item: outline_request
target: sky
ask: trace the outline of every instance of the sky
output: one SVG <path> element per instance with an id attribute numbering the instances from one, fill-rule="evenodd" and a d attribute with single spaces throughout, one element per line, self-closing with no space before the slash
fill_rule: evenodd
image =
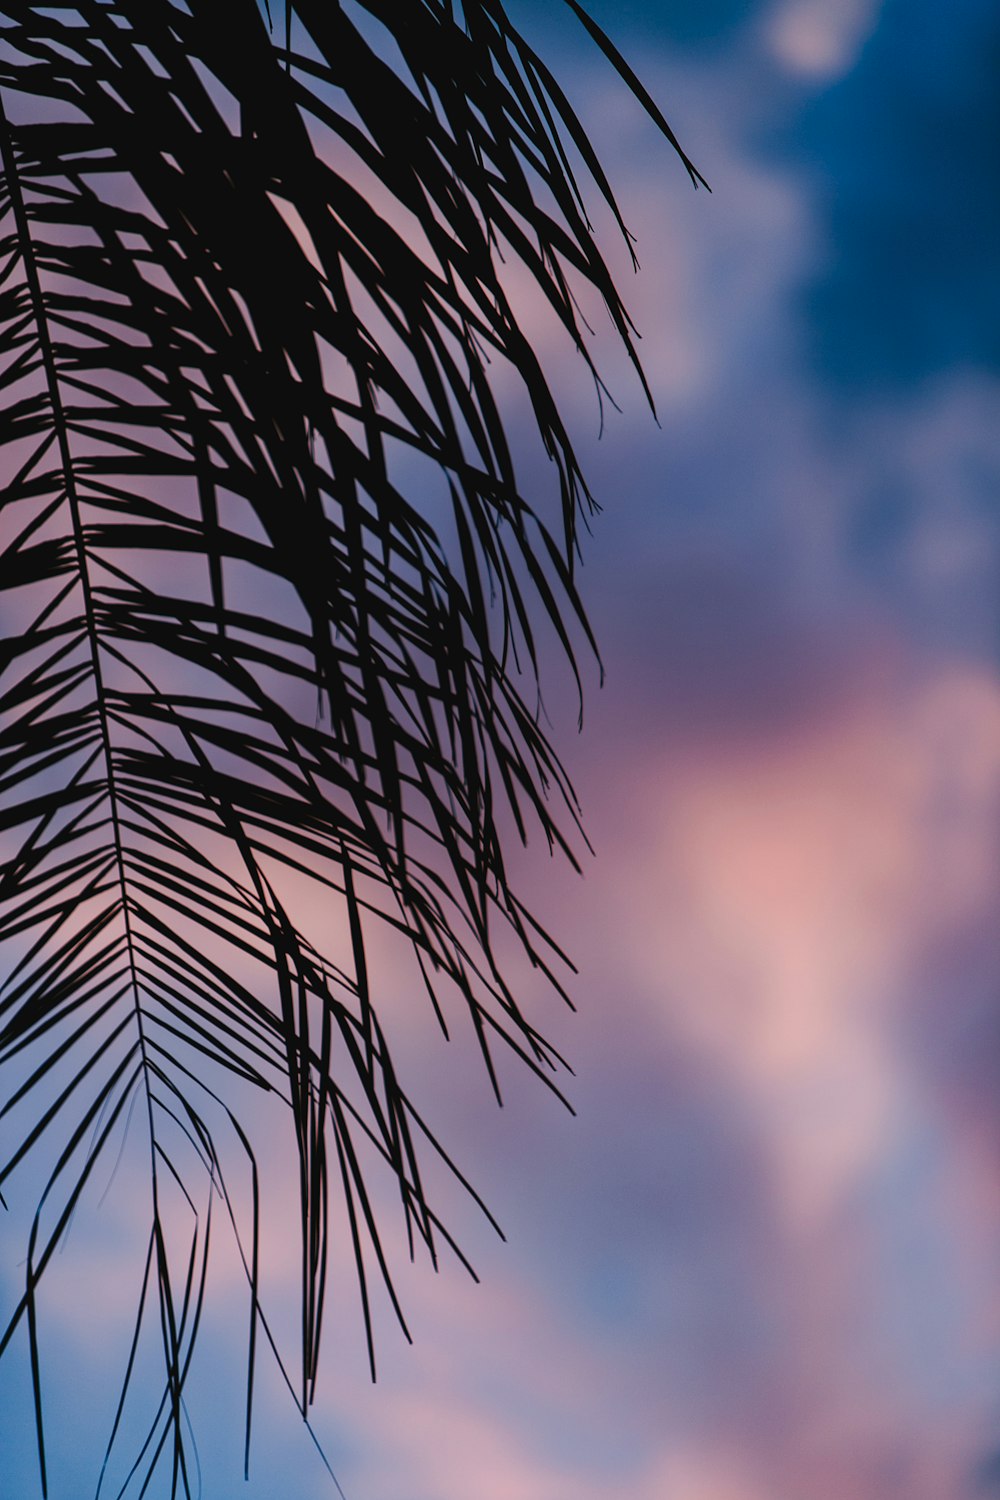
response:
<path id="1" fill-rule="evenodd" d="M 572 1116 L 530 1078 L 508 1071 L 503 1112 L 492 1105 L 473 1045 L 443 1045 L 425 1015 L 399 1022 L 414 1089 L 504 1227 L 504 1243 L 444 1186 L 449 1221 L 477 1266 L 479 1285 L 447 1262 L 437 1277 L 395 1255 L 412 1347 L 377 1306 L 379 1382 L 370 1384 L 348 1256 L 336 1262 L 314 1427 L 348 1500 L 977 1500 L 1000 1494 L 1000 955 L 998 944 L 1000 324 L 997 283 L 1000 16 L 987 0 L 785 0 L 590 6 L 640 73 L 713 190 L 699 193 L 561 6 L 521 8 L 599 148 L 638 246 L 638 277 L 605 237 L 637 328 L 658 422 L 603 330 L 595 344 L 621 412 L 600 417 L 579 361 L 542 326 L 535 330 L 602 509 L 585 541 L 581 585 L 601 648 L 606 681 L 588 673 L 584 733 L 553 686 L 554 737 L 574 779 L 595 853 L 579 878 L 533 846 L 519 860 L 521 887 L 578 966 L 572 1016 L 529 974 L 521 979 L 526 1005 L 573 1064 Z M 51 1460 L 53 1497 L 88 1494 L 107 1433 L 106 1412 L 137 1280 L 125 1153 L 117 1192 L 83 1214 L 46 1294 L 47 1399 L 64 1425 Z M 263 1359 L 249 1484 L 241 1479 L 245 1298 L 231 1253 L 220 1248 L 190 1399 L 207 1500 L 276 1495 L 311 1500 L 336 1493 L 275 1374 Z M 38 1493 L 26 1381 L 9 1359 L 0 1369 L 0 1498 Z M 296 1301 L 295 1198 L 275 1145 L 265 1255 L 277 1322 Z M 405 981 L 386 956 L 383 978 L 406 1018 Z"/>

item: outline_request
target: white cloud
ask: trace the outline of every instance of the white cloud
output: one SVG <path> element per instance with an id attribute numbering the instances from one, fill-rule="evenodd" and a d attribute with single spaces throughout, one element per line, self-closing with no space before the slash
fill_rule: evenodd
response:
<path id="1" fill-rule="evenodd" d="M 881 0 L 781 0 L 766 20 L 766 37 L 771 52 L 790 72 L 816 82 L 830 82 L 849 71 L 875 24 Z"/>

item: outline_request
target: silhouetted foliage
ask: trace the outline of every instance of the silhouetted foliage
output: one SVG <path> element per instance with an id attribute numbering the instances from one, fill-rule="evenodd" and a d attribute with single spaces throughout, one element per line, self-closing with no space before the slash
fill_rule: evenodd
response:
<path id="1" fill-rule="evenodd" d="M 148 1315 L 161 1331 L 165 1382 L 147 1440 L 124 1484 L 139 1489 L 163 1461 L 175 1493 L 193 1489 L 182 1397 L 203 1302 L 212 1193 L 238 1235 L 249 1287 L 247 1450 L 258 1335 L 271 1336 L 259 1299 L 254 1091 L 276 1091 L 286 1103 L 298 1160 L 303 1253 L 301 1371 L 291 1384 L 305 1416 L 317 1374 L 332 1186 L 343 1194 L 368 1332 L 370 1263 L 395 1299 L 362 1164 L 374 1147 L 396 1179 L 410 1245 L 451 1243 L 421 1186 L 421 1152 L 443 1152 L 396 1076 L 369 976 L 365 937 L 378 927 L 408 942 L 442 1027 L 441 987 L 463 998 L 495 1086 L 491 1048 L 502 1042 L 547 1082 L 560 1061 L 521 1011 L 496 958 L 503 931 L 546 973 L 555 950 L 508 885 L 499 828 L 536 829 L 563 851 L 577 814 L 570 787 L 538 720 L 536 629 L 553 630 L 569 658 L 588 633 L 572 575 L 577 527 L 590 499 L 543 370 L 507 289 L 512 266 L 531 279 L 585 361 L 591 361 L 572 287 L 591 284 L 634 360 L 629 321 L 592 234 L 578 178 L 589 178 L 625 230 L 592 146 L 555 80 L 495 0 L 300 0 L 272 17 L 250 0 L 82 0 L 70 7 L 0 3 L 0 374 L 3 446 L 0 911 L 5 1148 L 0 1186 L 37 1199 L 21 1295 L 0 1341 L 26 1330 L 43 1486 L 45 1454 L 36 1305 L 40 1281 L 100 1161 L 111 1165 L 133 1112 L 149 1136 L 151 1183 L 148 1253 L 132 1357 Z M 490 364 L 517 383 L 555 474 L 551 503 L 524 493 Z M 252 1210 L 241 1224 L 215 1136 L 230 1129 L 252 1182 Z M 335 911 L 325 949 L 295 914 L 294 891 L 308 879 Z M 667 122 L 604 36 L 573 0 L 567 3 L 669 139 Z M 129 1359 L 107 1453 L 112 1453 L 136 1365 Z"/>

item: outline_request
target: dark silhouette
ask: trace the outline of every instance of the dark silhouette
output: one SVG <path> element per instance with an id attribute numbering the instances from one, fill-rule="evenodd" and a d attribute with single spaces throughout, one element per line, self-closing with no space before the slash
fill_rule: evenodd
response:
<path id="1" fill-rule="evenodd" d="M 73 10 L 8 0 L 0 6 L 2 545 L 0 1030 L 6 1148 L 0 1190 L 37 1202 L 21 1295 L 0 1342 L 26 1330 L 43 1489 L 46 1469 L 36 1304 L 40 1282 L 83 1194 L 110 1173 L 129 1122 L 148 1133 L 151 1186 L 148 1256 L 132 1356 L 148 1320 L 161 1331 L 165 1375 L 161 1401 L 131 1475 L 137 1491 L 163 1461 L 176 1494 L 193 1491 L 183 1393 L 203 1299 L 212 1199 L 239 1237 L 250 1296 L 246 1442 L 249 1449 L 256 1342 L 271 1337 L 259 1296 L 253 1098 L 275 1090 L 286 1103 L 299 1167 L 302 1243 L 302 1365 L 291 1385 L 304 1417 L 317 1379 L 331 1190 L 343 1193 L 371 1350 L 367 1275 L 373 1264 L 396 1303 L 363 1172 L 373 1147 L 396 1178 L 409 1245 L 452 1243 L 422 1189 L 420 1152 L 440 1152 L 396 1075 L 368 977 L 365 936 L 377 927 L 408 943 L 442 1028 L 442 993 L 462 996 L 496 1089 L 491 1049 L 502 1042 L 548 1083 L 560 1060 L 519 1009 L 496 957 L 510 937 L 547 973 L 554 948 L 507 883 L 501 835 L 536 829 L 563 851 L 576 814 L 572 791 L 538 721 L 536 630 L 553 631 L 569 659 L 589 634 L 572 575 L 578 523 L 591 501 L 542 369 L 506 288 L 512 267 L 529 278 L 593 371 L 572 284 L 596 287 L 637 368 L 628 319 L 591 232 L 579 180 L 588 177 L 626 232 L 593 148 L 555 79 L 494 0 L 368 0 L 356 6 L 300 0 L 271 16 L 249 0 L 80 0 Z M 490 366 L 512 377 L 553 470 L 550 500 L 525 494 Z M 661 112 L 602 33 L 573 0 L 567 4 L 676 148 Z M 303 880 L 325 893 L 327 947 L 293 906 Z M 253 1186 L 241 1213 L 220 1131 Z M 107 1450 L 113 1453 L 135 1366 L 129 1358 Z"/>

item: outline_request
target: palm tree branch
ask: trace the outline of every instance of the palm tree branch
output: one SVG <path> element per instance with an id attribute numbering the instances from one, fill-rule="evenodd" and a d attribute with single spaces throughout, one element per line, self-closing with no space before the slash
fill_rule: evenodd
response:
<path id="1" fill-rule="evenodd" d="M 359 1148 L 376 1153 L 395 1179 L 411 1254 L 419 1238 L 436 1265 L 438 1237 L 458 1251 L 426 1195 L 419 1157 L 428 1146 L 473 1191 L 410 1101 L 391 1054 L 392 1012 L 378 990 L 375 934 L 407 942 L 444 1035 L 457 1000 L 500 1097 L 493 1047 L 504 1044 L 554 1091 L 561 1059 L 524 1014 L 499 958 L 505 931 L 561 994 L 560 951 L 510 888 L 504 827 L 570 856 L 582 836 L 574 791 L 542 727 L 540 674 L 554 644 L 580 687 L 579 649 L 597 651 L 574 583 L 579 531 L 593 504 L 556 401 L 508 285 L 511 260 L 528 276 L 602 392 L 578 291 L 591 287 L 638 370 L 632 327 L 595 240 L 582 187 L 588 177 L 628 238 L 608 182 L 563 92 L 495 0 L 466 0 L 461 21 L 444 3 L 287 4 L 284 42 L 271 38 L 254 1 L 79 0 L 74 11 L 6 0 L 0 93 L 19 104 L 0 116 L 1 442 L 9 459 L 0 590 L 21 593 L 23 632 L 0 649 L 0 832 L 14 850 L 0 865 L 0 938 L 11 961 L 0 997 L 0 1058 L 23 1069 L 9 1112 L 35 1111 L 0 1183 L 60 1132 L 65 1145 L 46 1181 L 31 1230 L 25 1295 L 0 1346 L 27 1320 L 40 1462 L 45 1467 L 35 1294 L 42 1273 L 100 1155 L 145 1099 L 152 1216 L 139 1306 L 101 1479 L 120 1433 L 155 1275 L 164 1389 L 122 1493 L 169 1460 L 172 1494 L 195 1484 L 183 1397 L 205 1296 L 212 1193 L 223 1178 L 212 1122 L 232 1131 L 252 1170 L 252 1249 L 245 1257 L 234 1203 L 224 1194 L 251 1288 L 246 1448 L 248 1456 L 257 1324 L 274 1343 L 260 1307 L 257 1163 L 227 1090 L 278 1095 L 289 1115 L 298 1163 L 302 1228 L 300 1409 L 315 1396 L 334 1182 L 339 1181 L 374 1371 L 372 1271 L 405 1329 Z M 529 500 L 494 373 L 514 375 L 551 468 L 552 487 Z M 341 950 L 329 954 L 297 905 L 303 879 L 342 915 Z M 663 130 L 664 120 L 592 24 L 592 34 Z M 180 1250 L 166 1231 L 172 1203 L 189 1229 Z M 398 68 L 379 56 L 378 27 L 398 42 Z M 208 1211 L 195 1184 L 209 1174 Z"/>

